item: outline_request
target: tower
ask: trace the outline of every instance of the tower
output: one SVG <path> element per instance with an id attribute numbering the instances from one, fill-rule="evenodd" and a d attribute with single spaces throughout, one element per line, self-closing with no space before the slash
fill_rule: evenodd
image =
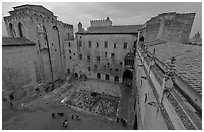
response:
<path id="1" fill-rule="evenodd" d="M 36 43 L 36 47 L 38 50 L 38 59 L 39 65 L 37 66 L 40 72 L 37 73 L 41 75 L 35 75 L 39 77 L 37 80 L 40 80 L 39 83 L 47 84 L 59 81 L 64 76 L 65 72 L 65 60 L 64 49 L 65 39 L 73 38 L 73 25 L 67 24 L 57 20 L 57 16 L 56 16 L 50 11 L 44 7 L 40 5 L 24 5 L 13 7 L 14 10 L 10 11 L 9 10 L 10 16 L 4 17 L 6 28 L 10 37 L 24 37 Z"/>
<path id="2" fill-rule="evenodd" d="M 82 30 L 82 23 L 80 21 L 78 24 L 78 31 Z"/>

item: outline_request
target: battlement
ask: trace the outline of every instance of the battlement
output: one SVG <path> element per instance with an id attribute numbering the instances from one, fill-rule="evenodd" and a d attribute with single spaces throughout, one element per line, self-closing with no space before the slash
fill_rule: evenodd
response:
<path id="1" fill-rule="evenodd" d="M 108 16 L 106 19 L 100 20 L 94 20 L 90 21 L 90 23 L 91 27 L 95 27 L 106 26 L 112 26 L 112 22 L 109 18 Z"/>

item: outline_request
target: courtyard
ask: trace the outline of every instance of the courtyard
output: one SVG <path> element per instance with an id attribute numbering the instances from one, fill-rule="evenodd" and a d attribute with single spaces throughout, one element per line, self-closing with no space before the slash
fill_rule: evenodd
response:
<path id="1" fill-rule="evenodd" d="M 64 84 L 60 87 L 49 93 L 43 94 L 43 95 L 29 101 L 20 101 L 13 104 L 12 108 L 8 105 L 3 104 L 2 129 L 5 130 L 20 130 L 18 129 L 29 130 L 31 129 L 36 130 L 61 130 L 65 129 L 74 130 L 112 130 L 129 129 L 129 126 L 124 126 L 121 122 L 117 122 L 116 117 L 125 119 L 128 123 L 130 117 L 131 97 L 131 88 L 119 83 L 112 82 L 94 79 L 89 79 L 85 81 L 78 78 L 73 80 Z M 68 120 L 68 127 L 64 128 L 62 124 L 64 120 Z M 80 117 L 80 119 L 72 119 L 72 115 Z M 52 113 L 55 113 L 55 118 L 52 117 Z M 63 116 L 59 116 L 58 113 L 63 113 Z M 61 102 L 64 98 L 66 101 L 62 103 Z"/>

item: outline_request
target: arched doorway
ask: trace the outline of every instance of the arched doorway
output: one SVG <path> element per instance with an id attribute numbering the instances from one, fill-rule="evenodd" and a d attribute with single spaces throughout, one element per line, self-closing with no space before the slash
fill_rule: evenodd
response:
<path id="1" fill-rule="evenodd" d="M 97 73 L 97 79 L 101 79 L 101 74 L 99 73 Z"/>
<path id="2" fill-rule="evenodd" d="M 111 77 L 107 74 L 106 73 L 105 80 L 109 80 L 110 78 Z"/>
<path id="3" fill-rule="evenodd" d="M 23 32 L 23 28 L 21 23 L 19 21 L 18 25 L 19 35 L 19 37 L 24 37 Z"/>
<path id="4" fill-rule="evenodd" d="M 78 77 L 78 74 L 77 73 L 73 74 L 76 76 L 74 77 Z"/>
<path id="5" fill-rule="evenodd" d="M 114 80 L 115 82 L 119 82 L 119 77 L 117 76 L 115 76 Z"/>
<path id="6" fill-rule="evenodd" d="M 129 70 L 127 70 L 123 72 L 123 81 L 122 82 L 128 86 L 132 87 L 130 86 L 132 86 L 133 75 L 131 71 Z"/>

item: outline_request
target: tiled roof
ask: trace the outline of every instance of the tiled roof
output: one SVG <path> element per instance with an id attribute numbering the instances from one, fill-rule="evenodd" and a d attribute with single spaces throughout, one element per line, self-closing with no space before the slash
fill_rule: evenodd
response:
<path id="1" fill-rule="evenodd" d="M 159 59 L 163 62 L 167 64 L 169 59 L 174 56 L 176 60 L 175 62 L 176 66 L 176 71 L 178 75 L 199 93 L 202 94 L 202 47 L 200 46 L 188 45 L 177 43 L 168 42 L 163 44 L 151 46 L 147 49 L 152 53 L 154 48 L 155 48 L 156 56 Z"/>
<path id="2" fill-rule="evenodd" d="M 95 27 L 90 27 L 86 29 L 88 30 L 82 30 L 77 32 L 77 34 L 135 34 L 137 33 L 139 29 L 141 29 L 143 25 L 125 25 L 121 26 L 111 26 Z"/>
<path id="3" fill-rule="evenodd" d="M 27 45 L 35 45 L 35 43 L 29 40 L 24 37 L 2 37 L 2 46 L 12 46 Z"/>

